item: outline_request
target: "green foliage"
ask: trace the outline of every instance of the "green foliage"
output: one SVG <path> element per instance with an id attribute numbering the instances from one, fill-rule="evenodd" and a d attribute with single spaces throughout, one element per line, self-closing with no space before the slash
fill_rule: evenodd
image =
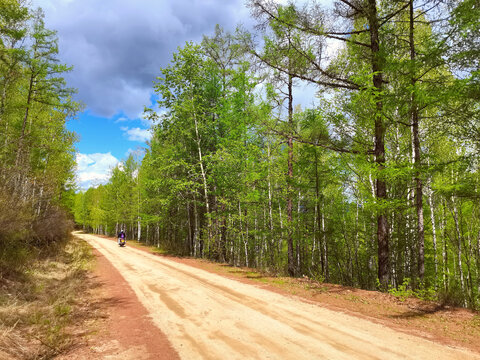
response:
<path id="1" fill-rule="evenodd" d="M 147 116 L 155 122 L 152 139 L 141 164 L 129 159 L 113 171 L 109 184 L 75 195 L 75 220 L 87 230 L 113 234 L 120 226 L 127 227 L 127 234 L 171 252 L 223 261 L 240 266 L 250 266 L 285 274 L 289 265 L 288 243 L 292 244 L 295 274 L 358 287 L 387 291 L 403 300 L 411 295 L 426 300 L 440 299 L 457 305 L 475 307 L 479 304 L 478 284 L 480 277 L 480 222 L 478 156 L 478 73 L 464 65 L 471 60 L 477 38 L 468 39 L 467 32 L 476 33 L 478 23 L 467 12 L 473 8 L 470 0 L 461 1 L 451 12 L 450 35 L 464 38 L 458 57 L 452 53 L 455 48 L 434 25 L 432 12 L 411 14 L 402 2 L 376 4 L 376 19 L 364 8 L 354 10 L 355 17 L 343 16 L 338 23 L 316 7 L 279 6 L 275 2 L 252 1 L 253 12 L 265 26 L 261 51 L 252 46 L 254 36 L 239 31 L 233 36 L 216 27 L 213 37 L 205 37 L 200 45 L 189 42 L 174 53 L 170 64 L 163 69 L 154 86 L 163 114 L 147 108 Z M 319 104 L 292 110 L 299 78 L 317 87 Z M 322 51 L 333 37 L 345 45 L 326 63 Z M 384 224 L 385 243 L 380 243 L 378 225 Z M 344 15 L 350 14 L 350 5 L 344 2 Z M 386 270 L 380 285 L 379 270 Z M 378 191 L 385 184 L 385 195 Z M 371 45 L 376 36 L 379 44 Z M 424 274 L 419 268 L 424 261 Z M 371 27 L 377 24 L 378 34 Z"/>
<path id="2" fill-rule="evenodd" d="M 449 284 L 451 285 L 448 288 L 440 289 L 438 293 L 438 298 L 441 304 L 444 305 L 458 307 L 463 307 L 465 304 L 465 300 L 464 296 L 462 292 L 461 285 L 457 282 Z"/>
<path id="3" fill-rule="evenodd" d="M 413 291 L 410 287 L 410 280 L 409 278 L 405 278 L 402 284 L 397 287 L 399 288 L 390 288 L 388 291 L 389 293 L 398 298 L 402 301 L 404 301 L 408 298 L 413 296 L 414 292 Z"/>
<path id="4" fill-rule="evenodd" d="M 414 297 L 426 301 L 436 301 L 439 297 L 439 295 L 434 287 L 421 287 L 417 289 L 412 289 L 411 279 L 407 278 L 403 278 L 403 283 L 396 288 L 394 287 L 390 287 L 387 292 L 398 298 L 402 302 L 411 297 Z"/>
<path id="5" fill-rule="evenodd" d="M 74 143 L 77 137 L 66 129 L 65 123 L 80 107 L 71 100 L 72 90 L 67 88 L 63 75 L 71 69 L 57 61 L 58 47 L 55 32 L 45 28 L 41 10 L 33 11 L 21 1 L 7 0 L 0 3 L 0 144 L 0 205 L 3 209 L 0 214 L 0 277 L 25 267 L 30 254 L 37 254 L 35 249 L 48 247 L 54 242 L 62 241 L 67 235 L 72 225 L 68 214 L 73 203 L 74 181 Z"/>
<path id="6" fill-rule="evenodd" d="M 84 192 L 80 192 L 75 195 L 74 206 L 73 211 L 76 223 L 81 226 L 84 230 L 91 231 L 102 234 L 116 234 L 122 229 L 126 230 L 127 237 L 132 238 L 135 236 L 133 228 L 140 215 L 140 191 L 139 166 L 131 154 L 125 161 L 112 170 L 112 174 L 110 181 L 107 185 L 101 185 L 96 188 L 90 188 Z"/>

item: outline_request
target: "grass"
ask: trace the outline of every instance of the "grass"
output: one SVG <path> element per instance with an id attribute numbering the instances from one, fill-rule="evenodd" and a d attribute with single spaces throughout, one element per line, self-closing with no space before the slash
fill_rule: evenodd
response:
<path id="1" fill-rule="evenodd" d="M 77 239 L 70 241 L 46 255 L 36 260 L 23 275 L 8 279 L 0 279 L 0 358 L 17 359 L 49 359 L 68 350 L 73 344 L 73 337 L 69 330 L 78 318 L 80 312 L 76 311 L 78 300 L 77 295 L 85 291 L 85 279 L 93 261 L 93 257 L 90 247 L 84 242 Z"/>
<path id="2" fill-rule="evenodd" d="M 345 297 L 348 300 L 354 302 L 363 302 L 364 300 L 357 296 L 353 295 L 349 295 Z"/>

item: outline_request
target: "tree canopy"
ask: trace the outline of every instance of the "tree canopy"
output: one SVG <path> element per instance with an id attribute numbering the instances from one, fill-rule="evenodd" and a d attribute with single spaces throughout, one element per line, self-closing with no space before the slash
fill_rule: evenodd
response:
<path id="1" fill-rule="evenodd" d="M 54 242 L 65 239 L 72 225 L 70 212 L 73 206 L 75 183 L 74 175 L 76 135 L 66 129 L 66 121 L 73 116 L 80 106 L 71 99 L 73 90 L 68 88 L 63 76 L 71 68 L 59 63 L 56 33 L 45 27 L 42 10 L 31 10 L 21 1 L 5 0 L 0 3 L 0 205 L 0 275 L 23 265 L 23 260 L 33 247 L 42 248 Z"/>
<path id="2" fill-rule="evenodd" d="M 332 9 L 323 9 L 315 0 L 301 6 L 266 0 L 251 0 L 249 5 L 259 25 L 254 35 L 239 28 L 233 35 L 217 26 L 212 37 L 204 36 L 202 43 L 189 42 L 172 54 L 171 64 L 162 68 L 154 86 L 162 114 L 147 109 L 146 115 L 155 121 L 153 136 L 142 161 L 129 159 L 113 171 L 109 184 L 76 195 L 75 220 L 89 230 L 105 234 L 116 232 L 119 226 L 126 227 L 128 236 L 176 253 L 224 261 L 237 266 L 251 266 L 275 273 L 285 273 L 370 289 L 388 290 L 408 286 L 424 297 L 434 297 L 460 306 L 480 307 L 480 207 L 478 201 L 478 134 L 479 130 L 478 7 L 474 1 L 337 1 Z M 317 103 L 294 106 L 300 87 L 306 84 L 316 87 Z"/>

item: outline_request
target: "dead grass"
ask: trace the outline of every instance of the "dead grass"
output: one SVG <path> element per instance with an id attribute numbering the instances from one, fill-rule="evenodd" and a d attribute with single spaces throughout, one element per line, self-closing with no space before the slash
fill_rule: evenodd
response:
<path id="1" fill-rule="evenodd" d="M 91 250 L 85 242 L 77 240 L 72 240 L 54 254 L 50 254 L 35 261 L 32 265 L 24 274 L 13 279 L 0 279 L 0 359 L 49 359 L 71 348 L 74 344 L 74 338 L 71 332 L 72 326 L 82 315 L 81 307 L 83 299 L 77 296 L 85 292 L 87 273 L 93 261 Z"/>

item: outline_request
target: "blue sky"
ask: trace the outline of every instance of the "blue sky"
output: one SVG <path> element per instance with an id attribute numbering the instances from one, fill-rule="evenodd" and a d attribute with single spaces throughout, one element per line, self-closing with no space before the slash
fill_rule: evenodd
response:
<path id="1" fill-rule="evenodd" d="M 125 157 L 130 150 L 138 146 L 143 146 L 148 139 L 149 133 L 144 123 L 140 119 L 128 120 L 122 113 L 111 118 L 107 118 L 95 115 L 90 109 L 80 114 L 79 118 L 73 120 L 68 123 L 68 129 L 76 132 L 80 138 L 80 142 L 76 145 L 80 153 L 96 153 L 94 152 L 104 153 L 111 152 L 115 157 L 120 158 Z"/>
<path id="2" fill-rule="evenodd" d="M 151 136 L 150 125 L 139 119 L 130 119 L 121 113 L 109 118 L 96 115 L 90 110 L 86 110 L 75 119 L 71 120 L 67 125 L 68 129 L 76 132 L 79 137 L 79 141 L 76 145 L 77 151 L 77 181 L 79 186 L 83 189 L 106 182 L 109 178 L 109 170 L 131 154 L 136 152 L 141 154 Z"/>
<path id="3" fill-rule="evenodd" d="M 250 22 L 249 11 L 244 5 L 244 0 L 107 0 L 32 0 L 33 6 L 44 9 L 46 26 L 56 31 L 59 39 L 60 61 L 75 68 L 65 77 L 69 85 L 79 90 L 76 99 L 85 105 L 85 111 L 69 122 L 67 127 L 78 134 L 80 140 L 77 144 L 77 182 L 82 189 L 108 181 L 110 170 L 131 153 L 145 147 L 150 135 L 149 129 L 151 124 L 142 119 L 144 106 L 154 106 L 153 81 L 160 73 L 160 68 L 168 65 L 174 51 L 188 41 L 201 41 L 203 34 L 212 34 L 216 23 L 232 32 L 238 24 Z"/>
<path id="4" fill-rule="evenodd" d="M 61 62 L 74 67 L 73 71 L 65 76 L 69 86 L 78 89 L 76 99 L 85 105 L 85 110 L 67 124 L 68 128 L 79 135 L 80 140 L 77 144 L 77 181 L 80 188 L 85 189 L 108 181 L 110 170 L 131 153 L 145 148 L 150 135 L 150 124 L 142 119 L 143 107 L 155 105 L 155 95 L 153 91 L 153 82 L 160 73 L 160 68 L 168 66 L 174 52 L 187 41 L 199 42 L 204 35 L 212 34 L 217 23 L 227 31 L 233 31 L 239 24 L 252 29 L 254 22 L 243 0 L 31 0 L 34 7 L 40 6 L 44 10 L 46 27 L 57 31 L 59 41 L 59 58 Z M 308 89 L 302 93 L 304 98 L 313 98 L 314 90 Z M 287 0 L 276 0 L 285 4 Z"/>

